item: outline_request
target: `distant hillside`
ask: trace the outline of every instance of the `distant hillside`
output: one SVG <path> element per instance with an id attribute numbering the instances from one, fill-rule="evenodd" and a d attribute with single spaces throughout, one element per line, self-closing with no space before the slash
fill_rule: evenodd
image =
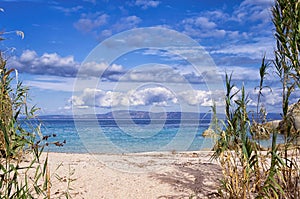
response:
<path id="1" fill-rule="evenodd" d="M 195 113 L 175 112 L 166 112 L 168 113 L 160 112 L 156 113 L 144 111 L 113 111 L 115 112 L 111 112 L 104 114 L 97 114 L 96 117 L 99 119 L 112 119 L 116 118 L 121 119 L 151 119 L 149 118 L 156 119 L 185 119 L 189 120 L 210 119 L 212 114 L 208 113 Z M 40 119 L 73 119 L 73 115 L 42 115 L 44 116 L 39 116 Z M 87 119 L 94 118 L 96 116 L 85 114 L 87 115 L 77 115 L 76 118 L 79 119 Z"/>
<path id="2" fill-rule="evenodd" d="M 172 112 L 166 112 L 168 113 L 160 112 L 156 113 L 144 111 L 117 111 L 113 112 L 110 112 L 106 114 L 100 114 L 96 116 L 100 119 L 111 119 L 115 118 L 124 119 L 151 119 L 149 118 L 156 119 L 179 119 L 183 118 L 188 119 L 200 119 L 202 114 L 196 113 L 192 113 Z M 210 115 L 207 117 L 210 118 Z"/>
<path id="3" fill-rule="evenodd" d="M 183 119 L 190 120 L 194 120 L 211 119 L 211 113 L 198 113 L 176 112 L 160 112 L 156 113 L 144 111 L 113 111 L 115 112 L 111 112 L 104 114 L 98 114 L 95 116 L 99 119 L 145 119 L 149 120 L 150 118 L 153 119 L 167 119 L 172 120 L 170 119 L 177 120 Z M 67 120 L 69 119 L 73 119 L 73 115 L 42 115 L 44 116 L 39 116 L 40 119 L 63 119 Z M 279 113 L 270 113 L 266 116 L 268 120 L 276 120 L 281 119 L 281 117 Z M 86 114 L 87 115 L 79 115 L 75 117 L 78 119 L 90 119 L 95 117 L 94 115 L 90 115 Z M 221 114 L 217 116 L 220 119 L 224 119 L 224 115 Z M 249 115 L 251 121 L 251 115 Z"/>

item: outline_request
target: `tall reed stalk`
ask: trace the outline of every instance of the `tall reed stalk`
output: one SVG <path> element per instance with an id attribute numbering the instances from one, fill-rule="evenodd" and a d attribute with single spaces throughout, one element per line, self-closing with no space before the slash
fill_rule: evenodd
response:
<path id="1" fill-rule="evenodd" d="M 277 48 L 275 51 L 275 59 L 273 63 L 282 86 L 282 121 L 280 127 L 273 131 L 271 148 L 267 152 L 262 152 L 259 143 L 252 139 L 253 134 L 248 116 L 247 104 L 248 102 L 244 87 L 241 88 L 238 99 L 234 100 L 237 93 L 232 93 L 233 87 L 230 77 L 226 74 L 226 86 L 225 105 L 226 121 L 224 124 L 224 129 L 219 134 L 220 136 L 214 148 L 215 152 L 213 156 L 219 161 L 224 175 L 221 184 L 220 195 L 224 198 L 300 198 L 300 189 L 299 146 L 294 146 L 294 139 L 300 135 L 296 130 L 289 112 L 290 98 L 293 92 L 299 92 L 300 82 L 299 62 L 300 32 L 300 0 L 275 0 L 275 4 L 272 10 L 274 26 L 276 31 L 275 36 L 277 43 Z M 266 72 L 266 68 L 270 66 L 265 61 L 264 56 L 260 70 L 260 79 L 256 113 L 256 122 L 262 122 L 259 111 L 262 94 L 264 79 Z M 285 138 L 283 145 L 277 145 L 277 136 L 279 132 L 283 133 Z"/>
<path id="2" fill-rule="evenodd" d="M 35 198 L 50 198 L 51 194 L 50 189 L 51 191 L 50 173 L 48 163 L 48 156 L 42 159 L 41 157 L 44 147 L 44 141 L 48 139 L 49 136 L 42 136 L 39 125 L 30 120 L 35 117 L 35 112 L 39 109 L 34 106 L 29 108 L 28 104 L 28 88 L 23 86 L 21 82 L 17 82 L 14 86 L 14 78 L 12 75 L 15 70 L 7 68 L 7 63 L 2 52 L 0 50 L 0 153 L 0 198 L 7 199 L 24 198 L 22 199 Z M 26 128 L 23 127 L 25 122 L 27 126 Z M 3 40 L 0 34 L 0 41 Z M 23 119 L 19 119 L 21 115 Z"/>

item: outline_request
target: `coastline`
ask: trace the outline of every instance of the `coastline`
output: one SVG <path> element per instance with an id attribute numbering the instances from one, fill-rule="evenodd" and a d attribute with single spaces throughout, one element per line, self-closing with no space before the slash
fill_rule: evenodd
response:
<path id="1" fill-rule="evenodd" d="M 170 198 L 190 198 L 191 196 L 203 198 L 208 198 L 217 193 L 218 186 L 216 184 L 222 175 L 220 168 L 216 162 L 210 160 L 212 151 L 200 151 L 174 152 L 152 152 L 128 154 L 100 154 L 78 153 L 71 153 L 43 152 L 43 159 L 48 154 L 52 187 L 51 188 L 51 197 L 56 198 L 68 191 L 73 198 Z"/>

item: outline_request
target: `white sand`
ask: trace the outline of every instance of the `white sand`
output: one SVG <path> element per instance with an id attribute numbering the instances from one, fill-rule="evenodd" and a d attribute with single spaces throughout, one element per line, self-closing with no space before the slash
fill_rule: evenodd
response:
<path id="1" fill-rule="evenodd" d="M 85 198 L 89 199 L 98 198 L 173 198 L 189 198 L 194 195 L 194 198 L 216 198 L 217 188 L 217 183 L 221 176 L 220 168 L 216 163 L 209 160 L 211 156 L 211 152 L 205 151 L 199 152 L 169 153 L 161 153 L 157 152 L 153 153 L 148 153 L 111 155 L 105 154 L 100 155 L 82 154 L 49 153 L 49 160 L 52 186 L 51 191 L 52 198 L 59 198 L 60 195 L 67 191 L 68 178 L 76 180 L 71 182 L 69 192 L 73 198 Z M 58 176 L 62 179 L 59 180 L 54 176 Z M 57 169 L 60 164 L 61 166 Z"/>

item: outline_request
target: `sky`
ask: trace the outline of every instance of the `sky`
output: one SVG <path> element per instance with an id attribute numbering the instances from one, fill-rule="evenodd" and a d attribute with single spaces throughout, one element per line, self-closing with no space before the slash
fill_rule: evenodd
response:
<path id="1" fill-rule="evenodd" d="M 68 114 L 105 113 L 114 110 L 129 110 L 203 112 L 208 111 L 214 100 L 221 107 L 224 93 L 224 73 L 233 73 L 234 90 L 239 90 L 243 84 L 249 94 L 249 107 L 255 107 L 257 92 L 254 88 L 259 84 L 259 68 L 264 54 L 269 59 L 273 59 L 273 52 L 275 47 L 274 30 L 271 19 L 272 0 L 239 0 L 211 1 L 189 0 L 182 1 L 166 0 L 76 0 L 72 1 L 2 0 L 0 6 L 3 10 L 0 14 L 0 26 L 6 40 L 0 43 L 1 50 L 5 52 L 9 67 L 18 69 L 18 79 L 30 88 L 31 103 L 41 107 L 41 114 Z M 272 92 L 265 88 L 262 103 L 269 112 L 280 112 L 281 101 L 279 84 L 271 67 L 266 82 L 272 88 Z M 299 98 L 297 92 L 292 98 L 292 102 Z M 20 35 L 18 31 L 23 31 L 24 37 Z"/>

